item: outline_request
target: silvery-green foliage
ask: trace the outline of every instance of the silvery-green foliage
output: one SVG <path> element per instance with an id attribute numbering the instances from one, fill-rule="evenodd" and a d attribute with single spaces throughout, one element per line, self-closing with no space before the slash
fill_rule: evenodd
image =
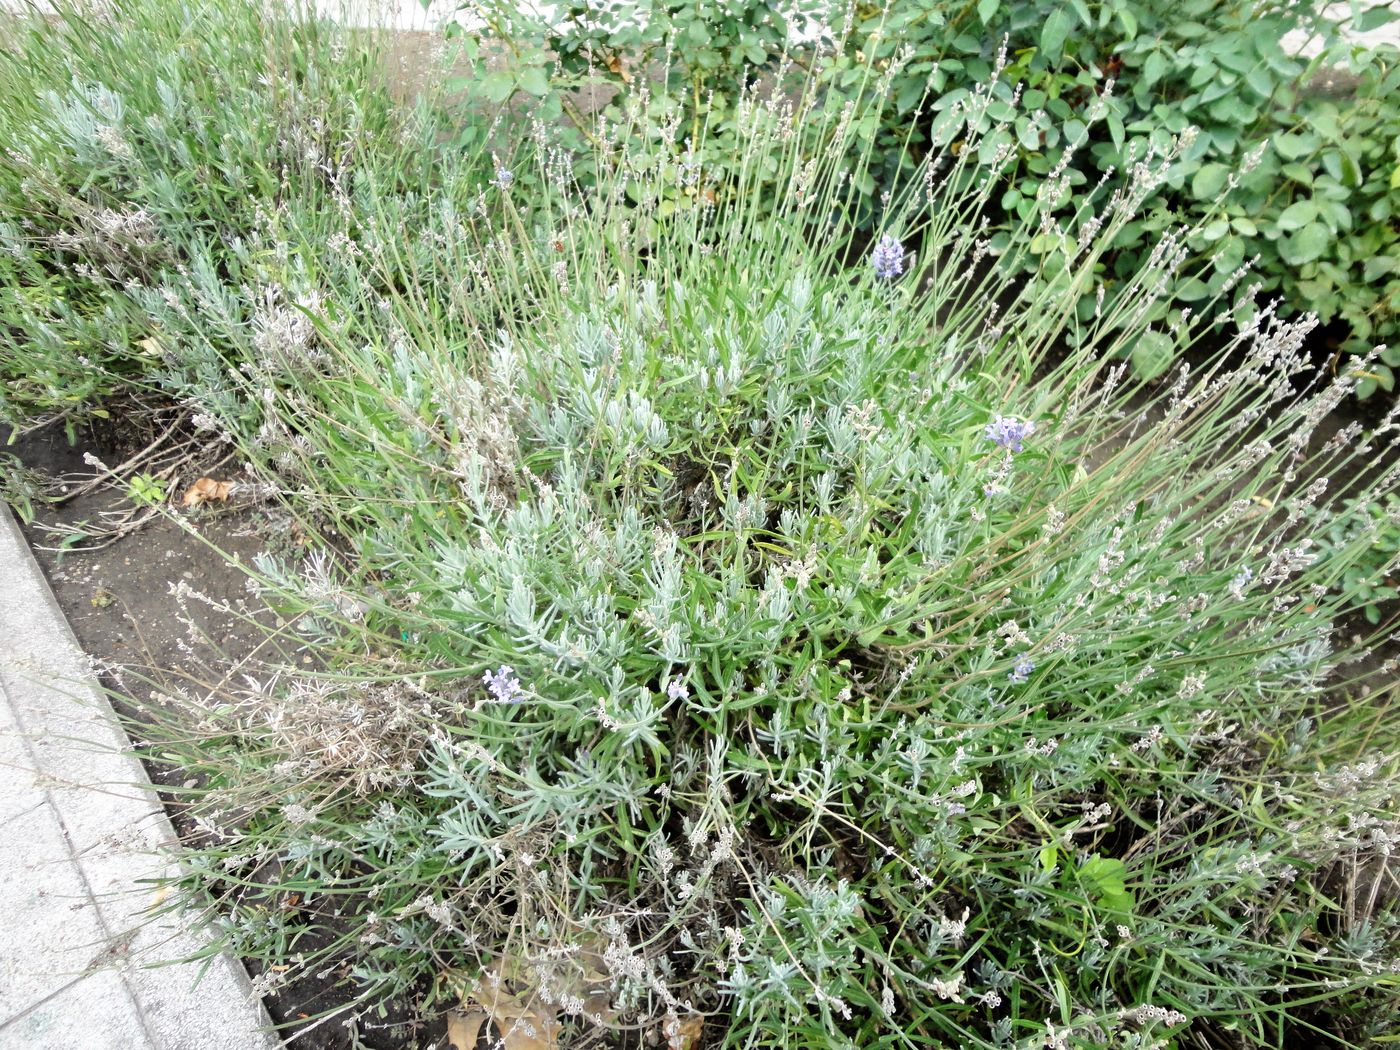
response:
<path id="1" fill-rule="evenodd" d="M 537 990 L 566 946 L 608 943 L 606 972 L 617 1007 L 664 1023 L 706 1003 L 725 1011 L 735 1040 L 825 1046 L 833 1026 L 872 1035 L 927 1017 L 942 1036 L 996 1041 L 1009 990 L 998 974 L 1064 981 L 1084 1038 L 1133 1040 L 1143 1028 L 1258 1010 L 1249 989 L 1300 965 L 1299 994 L 1380 995 L 1379 969 L 1358 977 L 1342 957 L 1299 951 L 1287 931 L 1322 914 L 1309 886 L 1383 848 L 1397 830 L 1390 790 L 1372 782 L 1362 792 L 1381 815 L 1363 826 L 1317 805 L 1316 768 L 1348 750 L 1337 736 L 1294 733 L 1354 654 L 1328 628 L 1345 607 L 1323 584 L 1306 533 L 1327 516 L 1321 461 L 1295 455 L 1355 377 L 1297 395 L 1299 330 L 1262 309 L 1235 337 L 1243 364 L 1142 391 L 1087 357 L 1020 380 L 1016 337 L 975 338 L 989 307 L 963 307 L 963 335 L 931 322 L 930 307 L 870 279 L 852 281 L 760 226 L 755 259 L 685 251 L 627 276 L 587 257 L 570 259 L 571 290 L 491 287 L 473 309 L 494 323 L 477 334 L 406 299 L 342 309 L 340 329 L 319 331 L 328 363 L 276 379 L 268 411 L 299 424 L 311 470 L 288 476 L 352 545 L 347 564 L 377 576 L 362 618 L 341 616 L 345 643 L 365 645 L 363 674 L 429 674 L 414 829 L 390 848 L 381 820 L 361 824 L 333 793 L 322 803 L 349 857 L 377 849 L 408 931 L 381 932 L 393 908 L 379 901 L 353 956 L 369 996 L 404 987 L 409 941 L 429 960 L 468 971 L 501 951 L 531 967 Z M 316 570 L 278 582 L 321 625 L 327 608 Z M 1020 993 L 1018 1022 L 1062 1024 L 1056 996 Z M 1009 334 L 1042 326 L 1045 302 L 1012 303 L 995 322 Z M 471 922 L 429 923 L 412 904 L 423 892 Z M 396 727 L 371 724 L 358 748 L 396 747 Z M 306 732 L 325 737 L 318 701 L 308 709 Z M 388 797 L 354 778 L 364 808 Z M 978 943 L 993 972 L 972 967 L 967 944 Z M 396 654 L 382 667 L 369 657 L 387 638 Z M 343 376 L 374 376 L 347 397 Z M 1239 821 L 1246 803 L 1268 819 Z"/>
<path id="2" fill-rule="evenodd" d="M 586 971 L 622 1017 L 662 1036 L 702 1012 L 729 1046 L 919 1045 L 1123 1045 L 1249 1019 L 1247 1039 L 1319 1017 L 1358 1033 L 1393 1005 L 1393 898 L 1362 885 L 1396 842 L 1396 738 L 1353 681 L 1371 644 L 1335 629 L 1351 608 L 1332 584 L 1359 550 L 1318 562 L 1310 544 L 1362 453 L 1358 442 L 1309 453 L 1326 413 L 1355 387 L 1357 372 L 1318 379 L 1299 354 L 1307 327 L 1259 303 L 1228 337 L 1239 367 L 1183 370 L 1144 386 L 1107 363 L 1133 351 L 1185 254 L 1173 232 L 1084 319 L 1073 306 L 1098 283 L 1107 250 L 1188 142 L 1143 157 L 1132 194 L 1067 196 L 1060 206 L 1095 215 L 1094 236 L 1046 254 L 1038 212 L 999 255 L 978 224 L 1008 159 L 977 136 L 991 96 L 978 94 L 936 119 L 937 153 L 907 182 L 890 185 L 880 266 L 858 256 L 848 206 L 868 170 L 843 168 L 863 113 L 746 94 L 736 182 L 708 184 L 718 203 L 662 209 L 676 165 L 609 152 L 626 134 L 598 142 L 615 180 L 592 191 L 574 185 L 542 127 L 488 173 L 444 159 L 421 184 L 327 137 L 314 84 L 303 108 L 269 123 L 278 155 L 326 176 L 258 201 L 236 238 L 190 241 L 180 265 L 126 299 L 155 330 L 168 385 L 229 438 L 298 516 L 316 554 L 260 570 L 286 639 L 315 639 L 319 659 L 245 682 L 151 750 L 203 779 L 190 804 L 192 859 L 181 889 L 216 912 L 230 945 L 275 967 L 351 974 L 357 1008 L 403 995 L 446 1007 L 495 963 L 588 1038 L 577 982 Z M 794 187 L 774 216 L 749 210 L 750 178 Z M 1394 470 L 1364 479 L 1373 497 L 1396 488 Z M 303 905 L 272 908 L 295 885 Z M 1178 314 L 1179 340 L 1200 331 Z M 1012 280 L 1034 264 L 1045 281 Z"/>
<path id="3" fill-rule="evenodd" d="M 235 360 L 246 348 L 242 331 L 220 338 L 209 353 L 187 353 L 186 340 L 170 338 L 170 313 L 187 311 L 186 323 L 242 326 L 270 301 L 244 302 L 243 291 L 293 279 L 284 271 L 292 225 L 344 244 L 354 232 L 349 201 L 367 192 L 351 172 L 375 156 L 376 177 L 392 180 L 401 161 L 432 167 L 421 147 L 437 138 L 438 128 L 395 102 L 377 71 L 378 45 L 346 48 L 338 30 L 294 10 L 272 13 L 247 5 L 215 4 L 194 14 L 175 0 L 118 0 L 97 19 L 80 5 L 59 4 L 52 18 L 22 17 L 7 22 L 7 45 L 0 53 L 0 147 L 0 201 L 9 220 L 0 257 L 0 318 L 12 334 L 0 349 L 0 416 L 13 422 L 43 413 L 75 418 L 132 389 L 219 400 L 219 415 L 230 415 L 227 398 L 210 394 L 220 360 Z M 273 299 L 271 322 L 286 322 L 290 302 Z"/>

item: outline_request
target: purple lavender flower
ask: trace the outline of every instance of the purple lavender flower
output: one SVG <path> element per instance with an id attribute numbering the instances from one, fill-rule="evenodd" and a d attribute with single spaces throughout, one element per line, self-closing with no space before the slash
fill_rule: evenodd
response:
<path id="1" fill-rule="evenodd" d="M 1013 684 L 1024 684 L 1035 667 L 1035 662 L 1026 656 L 1022 655 L 1017 658 L 1007 679 Z"/>
<path id="2" fill-rule="evenodd" d="M 493 160 L 495 164 L 495 172 L 491 184 L 503 190 L 508 189 L 514 180 L 513 172 L 493 156 Z"/>
<path id="3" fill-rule="evenodd" d="M 1013 417 L 1005 417 L 998 415 L 993 422 L 987 424 L 984 431 L 986 438 L 995 444 L 1018 454 L 1023 448 L 1023 441 L 1036 430 L 1034 421 L 1021 421 Z"/>
<path id="4" fill-rule="evenodd" d="M 502 665 L 494 672 L 489 670 L 483 675 L 485 683 L 495 702 L 502 703 L 519 703 L 525 696 L 521 683 L 510 665 Z"/>
<path id="5" fill-rule="evenodd" d="M 891 279 L 898 276 L 904 272 L 904 261 L 905 251 L 900 241 L 892 235 L 886 234 L 880 239 L 871 253 L 870 261 L 878 278 Z"/>
<path id="6" fill-rule="evenodd" d="M 671 679 L 668 684 L 666 691 L 669 698 L 674 701 L 680 701 L 688 698 L 690 694 L 688 687 L 682 678 L 677 677 Z"/>

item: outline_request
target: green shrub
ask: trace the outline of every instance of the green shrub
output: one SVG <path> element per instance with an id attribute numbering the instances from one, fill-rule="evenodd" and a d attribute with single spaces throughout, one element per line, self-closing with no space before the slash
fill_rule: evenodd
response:
<path id="1" fill-rule="evenodd" d="M 1074 250 L 1037 251 L 1054 199 L 1020 222 L 998 255 L 980 219 L 1001 198 L 1010 153 L 981 148 L 987 93 L 945 109 L 937 142 L 964 144 L 936 176 L 923 164 L 893 184 L 873 254 L 848 263 L 865 166 L 848 167 L 869 115 L 741 98 L 736 153 L 722 159 L 736 207 L 666 208 L 688 152 L 631 149 L 633 127 L 609 128 L 582 186 L 548 139 L 501 158 L 491 184 L 449 167 L 427 198 L 386 185 L 359 199 L 354 249 L 307 240 L 294 220 L 246 247 L 273 268 L 280 299 L 206 275 L 150 297 L 157 338 L 187 348 L 245 342 L 202 408 L 319 539 L 303 563 L 264 561 L 258 577 L 284 619 L 280 646 L 313 645 L 324 670 L 293 662 L 217 699 L 169 693 L 150 712 L 148 758 L 180 769 L 191 833 L 180 888 L 274 993 L 304 973 L 345 974 L 355 1015 L 407 998 L 437 1009 L 468 1000 L 580 1042 L 613 1025 L 637 1025 L 680 1046 L 693 1019 L 707 1017 L 707 1046 L 1279 1046 L 1312 1038 L 1357 1043 L 1396 1034 L 1396 900 L 1381 884 L 1399 828 L 1396 740 L 1384 694 L 1353 706 L 1343 690 L 1365 648 L 1331 626 L 1351 604 L 1332 587 L 1363 555 L 1357 544 L 1317 561 L 1312 541 L 1335 516 L 1325 476 L 1348 476 L 1378 450 L 1358 439 L 1309 455 L 1312 433 L 1359 379 L 1305 380 L 1300 348 L 1312 324 L 1247 310 L 1229 342 L 1241 366 L 1180 369 L 1148 388 L 1116 361 L 1200 336 L 1199 316 L 1154 321 L 1184 266 L 1192 231 L 1164 234 L 1136 272 L 1102 283 L 1107 254 L 1173 170 L 1176 146 L 1133 169 L 1127 193 L 1076 191 Z M 1364 494 L 1382 500 L 1397 487 L 1393 469 Z M 276 352 L 257 352 L 257 332 L 276 328 Z"/>
<path id="2" fill-rule="evenodd" d="M 1318 558 L 1324 562 L 1339 555 L 1349 547 L 1359 545 L 1362 555 L 1345 570 L 1339 588 L 1372 625 L 1379 624 L 1382 615 L 1400 595 L 1394 582 L 1400 560 L 1400 500 L 1392 499 L 1384 501 L 1347 501 L 1344 513 L 1328 526 L 1318 539 Z"/>
<path id="3" fill-rule="evenodd" d="M 1071 186 L 1122 185 L 1133 160 L 1191 126 L 1200 132 L 1176 166 L 1161 204 L 1124 233 L 1102 277 L 1109 282 L 1134 271 L 1158 234 L 1183 222 L 1197 228 L 1189 248 L 1212 268 L 1181 281 L 1173 298 L 1196 309 L 1238 280 L 1237 269 L 1251 263 L 1251 277 L 1295 311 L 1311 311 L 1340 327 L 1339 343 L 1348 353 L 1368 353 L 1376 343 L 1393 344 L 1358 386 L 1359 396 L 1394 387 L 1391 366 L 1400 363 L 1400 53 L 1392 45 L 1368 50 L 1348 46 L 1316 4 L 1285 0 L 1121 0 L 1093 5 L 1042 0 L 937 0 L 896 4 L 870 16 L 852 32 L 847 50 L 862 48 L 866 61 L 902 63 L 891 93 L 900 116 L 882 132 L 887 171 L 909 161 L 904 141 L 921 142 L 926 115 L 965 95 L 968 80 L 988 77 L 997 41 L 1005 41 L 1002 102 L 1021 92 L 1021 114 L 989 133 L 988 141 L 1017 150 L 1016 168 L 1000 204 L 1007 213 L 1024 217 L 1050 173 L 1066 163 Z M 1309 61 L 1285 52 L 1283 37 L 1296 30 L 1320 44 L 1319 56 Z M 1095 107 L 1104 110 L 1086 145 L 1067 153 L 1075 134 L 1060 138 L 1059 127 L 1078 128 Z M 1357 17 L 1358 26 L 1374 28 L 1397 14 L 1378 7 Z M 859 79 L 859 62 L 847 57 L 838 84 Z M 1344 83 L 1331 93 L 1316 82 L 1324 70 Z M 989 126 L 1011 110 L 989 109 Z"/>
<path id="4" fill-rule="evenodd" d="M 159 389 L 170 364 L 166 347 L 155 341 L 143 299 L 169 279 L 203 273 L 234 284 L 229 267 L 261 265 L 247 258 L 243 245 L 284 223 L 288 202 L 297 202 L 299 222 L 319 221 L 323 237 L 348 236 L 345 204 L 363 167 L 392 182 L 408 155 L 414 180 L 430 184 L 434 151 L 421 148 L 439 133 L 429 118 L 411 119 L 389 94 L 379 46 L 367 40 L 349 48 L 339 32 L 313 20 L 262 14 L 256 5 L 119 0 L 98 16 L 79 6 L 61 5 L 55 18 L 11 18 L 5 26 L 10 45 L 0 51 L 0 227 L 0 353 L 0 423 L 42 416 L 105 413 L 104 402 L 122 391 Z"/>

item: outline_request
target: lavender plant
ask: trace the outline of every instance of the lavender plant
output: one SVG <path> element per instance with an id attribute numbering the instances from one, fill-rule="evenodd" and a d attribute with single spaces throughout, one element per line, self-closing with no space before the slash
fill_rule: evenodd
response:
<path id="1" fill-rule="evenodd" d="M 1333 628 L 1349 602 L 1334 586 L 1358 548 L 1315 561 L 1314 540 L 1350 486 L 1378 499 L 1396 488 L 1395 466 L 1352 481 L 1394 438 L 1394 413 L 1371 434 L 1346 429 L 1319 453 L 1313 436 L 1358 378 L 1310 379 L 1298 351 L 1312 320 L 1284 321 L 1264 302 L 1229 335 L 1238 368 L 1181 369 L 1146 386 L 1112 363 L 1154 336 L 1160 298 L 1180 273 L 1188 231 L 1168 234 L 1143 268 L 1079 317 L 1102 251 L 1168 174 L 1180 145 L 1139 158 L 1126 190 L 1077 198 L 1089 235 L 1039 259 L 1043 280 L 1017 284 L 1040 218 L 996 255 L 978 223 L 1006 156 L 977 148 L 987 93 L 945 115 L 938 153 L 886 195 L 888 234 L 858 266 L 845 263 L 848 143 L 853 111 L 746 96 L 740 170 L 790 186 L 777 216 L 737 208 L 659 212 L 677 162 L 602 152 L 611 183 L 580 191 L 544 128 L 506 170 L 535 165 L 528 197 L 502 176 L 447 183 L 413 228 L 394 194 L 375 196 L 354 253 L 326 247 L 302 294 L 309 330 L 228 380 L 268 421 L 244 449 L 326 545 L 316 570 L 267 563 L 260 579 L 300 636 L 334 657 L 327 673 L 291 669 L 199 712 L 199 746 L 160 745 L 153 755 L 201 774 L 188 806 L 205 824 L 183 890 L 218 905 L 216 924 L 239 952 L 274 964 L 262 986 L 274 995 L 289 967 L 348 972 L 360 1006 L 407 997 L 439 1009 L 481 998 L 484 979 L 530 1005 L 552 1039 L 579 1046 L 637 1024 L 680 1048 L 703 1017 L 709 1046 L 1277 1046 L 1315 1035 L 1347 1046 L 1395 1032 L 1396 741 L 1385 714 L 1395 660 Z M 200 334 L 173 308 L 159 322 L 185 341 Z M 1197 339 L 1201 325 L 1176 311 L 1172 339 Z"/>
<path id="2" fill-rule="evenodd" d="M 246 340 L 223 344 L 210 362 L 192 362 L 155 340 L 142 298 L 184 278 L 238 285 L 243 267 L 259 272 L 263 263 L 247 256 L 247 246 L 273 236 L 291 200 L 303 222 L 319 222 L 322 237 L 353 235 L 343 203 L 351 170 L 372 169 L 381 181 L 405 176 L 429 185 L 443 124 L 394 101 L 382 42 L 367 33 L 353 45 L 337 30 L 291 4 L 270 13 L 255 5 L 213 2 L 192 7 L 176 0 L 118 0 L 97 10 L 76 0 L 49 5 L 50 15 L 6 17 L 0 55 L 0 318 L 7 337 L 0 341 L 0 423 L 15 425 L 43 418 L 103 415 L 122 397 L 210 384 L 243 350 Z M 452 125 L 470 124 L 473 117 L 458 114 Z"/>
<path id="3" fill-rule="evenodd" d="M 1192 230 L 1168 231 L 1136 272 L 1099 286 L 1102 255 L 1169 177 L 1190 136 L 1136 155 L 1120 189 L 1073 190 L 1063 164 L 1003 249 L 981 221 L 1011 163 L 987 89 L 940 110 L 929 154 L 883 191 L 880 239 L 855 260 L 855 201 L 865 193 L 864 108 L 748 91 L 737 105 L 738 142 L 723 166 L 733 206 L 668 207 L 678 179 L 707 184 L 679 131 L 670 154 L 628 152 L 628 127 L 601 127 L 586 189 L 544 125 L 502 126 L 512 148 L 485 166 L 443 158 L 423 184 L 370 155 L 337 169 L 330 230 L 320 191 L 290 191 L 231 249 L 171 225 L 158 232 L 191 262 L 129 293 L 201 424 L 234 443 L 315 543 L 303 561 L 265 559 L 250 579 L 283 614 L 277 645 L 315 651 L 210 696 L 168 690 L 144 711 L 148 759 L 180 768 L 185 867 L 170 906 L 194 906 L 225 944 L 258 963 L 261 992 L 292 996 L 299 974 L 339 975 L 351 996 L 329 1019 L 372 1025 L 376 1009 L 407 1000 L 425 1011 L 515 1002 L 496 1027 L 552 1045 L 653 1044 L 747 1047 L 1072 1047 L 1359 1045 L 1397 1035 L 1395 845 L 1400 835 L 1391 622 L 1362 638 L 1336 629 L 1355 603 L 1337 583 L 1364 552 L 1356 542 L 1316 559 L 1314 540 L 1358 499 L 1386 500 L 1396 489 L 1394 412 L 1370 432 L 1320 430 L 1361 373 L 1318 380 L 1299 357 L 1312 318 L 1284 321 L 1271 301 L 1237 314 L 1228 358 L 1142 383 L 1122 360 L 1203 337 L 1198 315 L 1164 300 L 1183 272 Z M 776 208 L 746 189 L 785 186 Z M 888 75 L 865 104 L 887 105 Z M 1247 268 L 1221 296 L 1247 290 Z"/>

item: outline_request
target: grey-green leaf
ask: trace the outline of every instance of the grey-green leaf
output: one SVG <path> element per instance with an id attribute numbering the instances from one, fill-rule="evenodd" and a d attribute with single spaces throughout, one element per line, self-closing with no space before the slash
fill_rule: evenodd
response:
<path id="1" fill-rule="evenodd" d="M 1316 260 L 1327 251 L 1333 236 L 1326 226 L 1319 222 L 1310 222 L 1291 237 L 1287 242 L 1283 250 L 1284 257 L 1289 263 L 1300 264 Z"/>

